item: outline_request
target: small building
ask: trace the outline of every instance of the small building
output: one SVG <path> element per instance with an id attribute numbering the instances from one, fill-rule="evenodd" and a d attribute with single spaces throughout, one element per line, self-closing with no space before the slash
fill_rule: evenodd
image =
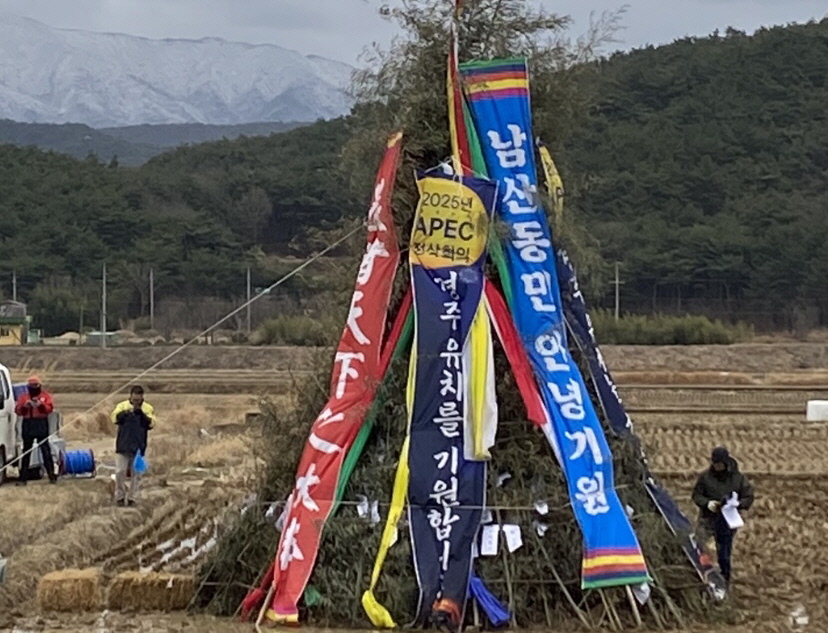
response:
<path id="1" fill-rule="evenodd" d="M 31 317 L 27 315 L 26 304 L 20 302 L 8 300 L 0 302 L 0 346 L 14 346 L 25 345 L 27 341 L 29 328 Z"/>

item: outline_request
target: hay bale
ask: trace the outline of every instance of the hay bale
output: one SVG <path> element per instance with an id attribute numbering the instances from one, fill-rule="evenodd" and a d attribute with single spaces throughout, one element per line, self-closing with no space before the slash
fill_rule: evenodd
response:
<path id="1" fill-rule="evenodd" d="M 98 568 L 70 569 L 55 571 L 47 574 L 40 579 L 37 589 L 37 603 L 40 611 L 78 612 L 99 610 L 102 602 L 102 593 L 101 589 L 102 571 Z"/>
<path id="2" fill-rule="evenodd" d="M 128 571 L 120 574 L 114 578 L 109 588 L 108 597 L 108 607 L 113 610 L 152 611 L 168 611 L 186 609 L 193 595 L 195 587 L 193 575 L 186 575 L 148 572 Z"/>

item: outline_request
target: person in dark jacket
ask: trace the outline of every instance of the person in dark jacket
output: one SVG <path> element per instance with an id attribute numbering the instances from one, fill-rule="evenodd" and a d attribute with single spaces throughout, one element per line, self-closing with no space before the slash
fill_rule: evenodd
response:
<path id="1" fill-rule="evenodd" d="M 22 425 L 21 432 L 23 443 L 23 452 L 20 469 L 19 481 L 20 485 L 26 485 L 30 466 L 31 451 L 38 444 L 40 449 L 43 467 L 51 483 L 56 483 L 57 477 L 54 471 L 54 464 L 49 439 L 49 425 L 48 418 L 54 409 L 52 397 L 42 386 L 40 379 L 33 375 L 27 380 L 27 391 L 22 394 L 16 402 L 15 413 L 22 418 Z"/>
<path id="2" fill-rule="evenodd" d="M 120 506 L 133 506 L 137 500 L 141 474 L 134 471 L 133 464 L 137 454 L 145 455 L 148 441 L 148 431 L 154 428 L 156 420 L 153 407 L 144 400 L 144 389 L 137 385 L 132 387 L 129 399 L 118 404 L 111 413 L 111 421 L 118 426 L 116 441 L 116 480 L 115 503 Z M 130 487 L 127 491 L 126 480 L 128 472 L 130 476 Z"/>
<path id="3" fill-rule="evenodd" d="M 722 574 L 729 585 L 731 577 L 731 559 L 735 529 L 731 529 L 721 511 L 723 507 L 735 492 L 739 510 L 748 510 L 754 502 L 753 488 L 748 480 L 739 470 L 737 462 L 724 447 L 717 447 L 712 451 L 710 467 L 700 475 L 693 490 L 692 499 L 699 509 L 697 536 L 702 542 L 707 542 L 711 537 L 715 539 L 719 565 Z"/>

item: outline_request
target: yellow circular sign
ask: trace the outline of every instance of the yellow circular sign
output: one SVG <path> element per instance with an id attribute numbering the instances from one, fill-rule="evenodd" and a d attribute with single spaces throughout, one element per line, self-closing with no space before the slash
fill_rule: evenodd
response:
<path id="1" fill-rule="evenodd" d="M 472 189 L 458 181 L 443 178 L 427 177 L 418 181 L 420 196 L 409 248 L 409 262 L 432 268 L 469 265 L 478 260 L 485 250 L 489 227 L 489 220 L 484 203 Z"/>

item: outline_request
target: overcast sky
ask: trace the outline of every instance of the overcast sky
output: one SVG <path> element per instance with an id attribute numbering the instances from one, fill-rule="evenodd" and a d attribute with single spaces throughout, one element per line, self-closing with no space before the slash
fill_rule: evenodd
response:
<path id="1" fill-rule="evenodd" d="M 354 64 L 363 48 L 375 41 L 386 44 L 393 35 L 393 27 L 376 14 L 382 0 L 0 0 L 0 11 L 33 18 L 54 27 L 126 33 L 153 38 L 198 38 L 211 36 L 252 43 L 269 43 Z M 729 26 L 750 32 L 761 26 L 820 19 L 828 15 L 828 2 L 824 0 L 626 0 L 541 0 L 549 9 L 573 17 L 572 35 L 580 35 L 587 28 L 590 13 L 617 9 L 624 4 L 629 5 L 615 49 L 663 43 L 688 35 L 702 36 Z"/>

